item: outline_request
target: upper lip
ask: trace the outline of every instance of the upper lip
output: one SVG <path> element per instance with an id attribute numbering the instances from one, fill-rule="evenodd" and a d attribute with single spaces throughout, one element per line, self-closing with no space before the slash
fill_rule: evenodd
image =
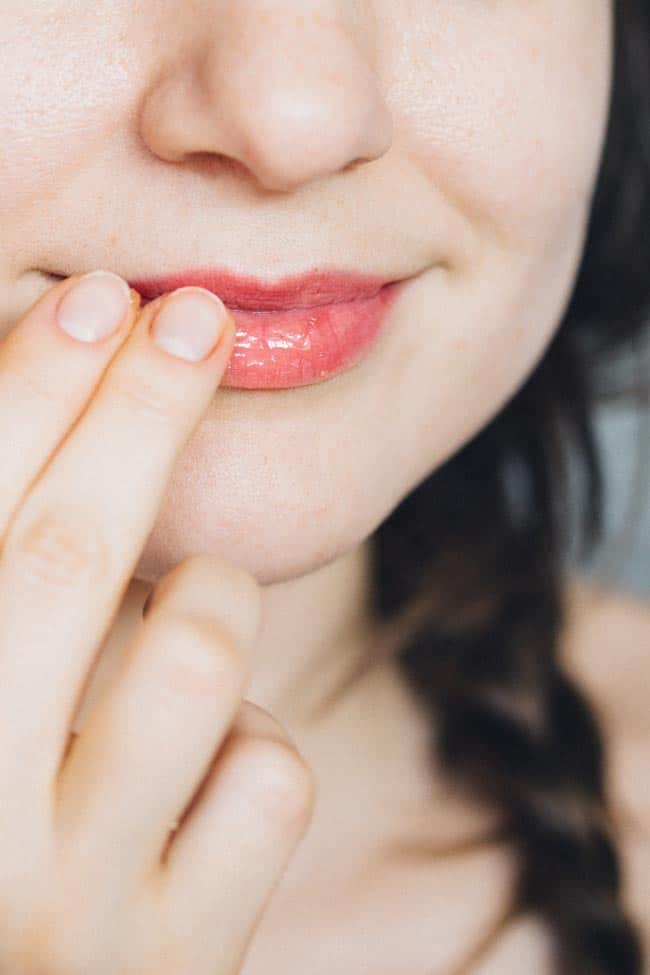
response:
<path id="1" fill-rule="evenodd" d="M 312 307 L 374 296 L 390 280 L 384 277 L 337 270 L 313 270 L 304 274 L 287 276 L 270 283 L 251 276 L 241 276 L 225 270 L 203 268 L 166 274 L 160 277 L 145 277 L 129 280 L 129 285 L 141 294 L 143 298 L 152 299 L 183 286 L 193 285 L 203 287 L 219 296 L 229 308 L 248 310 L 283 310 L 304 307 Z"/>

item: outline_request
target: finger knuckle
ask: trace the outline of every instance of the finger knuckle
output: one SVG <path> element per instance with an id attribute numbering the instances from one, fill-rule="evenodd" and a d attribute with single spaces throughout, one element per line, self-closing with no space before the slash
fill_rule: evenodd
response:
<path id="1" fill-rule="evenodd" d="M 167 663 L 166 672 L 174 687 L 190 693 L 218 695 L 223 696 L 224 692 L 233 696 L 241 695 L 247 674 L 242 655 L 229 633 L 217 620 L 186 614 L 176 613 L 166 618 L 162 615 L 152 622 L 152 643 L 162 650 Z"/>
<path id="2" fill-rule="evenodd" d="M 292 745 L 282 740 L 265 737 L 243 736 L 237 746 L 238 760 L 241 764 L 246 790 L 257 810 L 274 825 L 293 830 L 305 828 L 310 820 L 315 800 L 315 779 L 312 769 Z"/>
<path id="3" fill-rule="evenodd" d="M 109 546 L 98 525 L 92 518 L 83 516 L 78 509 L 70 510 L 58 506 L 18 520 L 9 535 L 3 556 L 17 560 L 24 575 L 30 580 L 60 589 L 76 588 L 83 579 L 96 577 L 106 571 L 109 563 Z"/>

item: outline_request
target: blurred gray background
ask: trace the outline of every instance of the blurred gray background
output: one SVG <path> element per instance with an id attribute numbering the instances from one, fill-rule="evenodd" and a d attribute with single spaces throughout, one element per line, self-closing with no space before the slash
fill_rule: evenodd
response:
<path id="1" fill-rule="evenodd" d="M 647 399 L 650 388 L 650 329 L 646 340 L 631 355 L 632 368 L 642 391 L 637 401 L 630 402 L 616 397 L 603 401 L 596 412 L 596 433 L 603 457 L 605 480 L 605 519 L 606 537 L 589 561 L 574 562 L 585 575 L 643 597 L 650 599 L 650 404 Z"/>

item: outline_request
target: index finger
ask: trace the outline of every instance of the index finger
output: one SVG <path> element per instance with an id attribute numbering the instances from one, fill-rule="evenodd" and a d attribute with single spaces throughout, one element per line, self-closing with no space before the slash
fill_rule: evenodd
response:
<path id="1" fill-rule="evenodd" d="M 65 749 L 70 722 L 96 652 L 108 630 L 153 524 L 176 458 L 213 397 L 232 350 L 235 322 L 215 296 L 198 288 L 184 288 L 146 306 L 118 356 L 113 361 L 83 417 L 34 486 L 10 526 L 0 561 L 0 714 L 10 741 L 4 740 L 0 761 L 15 761 L 23 755 L 32 785 L 50 787 Z M 157 311 L 187 300 L 185 328 L 198 334 L 206 325 L 206 306 L 191 303 L 206 302 L 220 312 L 224 331 L 212 354 L 202 361 L 187 362 L 160 349 L 151 341 L 150 326 Z"/>
<path id="2" fill-rule="evenodd" d="M 80 415 L 112 357 L 125 339 L 136 318 L 141 297 L 131 289 L 129 306 L 129 288 L 125 281 L 112 273 L 99 270 L 87 275 L 75 275 L 58 283 L 39 298 L 0 343 L 0 459 L 2 474 L 0 485 L 0 539 L 4 534 L 14 511 L 30 486 Z M 103 315 L 103 324 L 114 323 L 114 329 L 100 340 L 88 341 L 83 339 L 79 323 L 74 337 L 56 324 L 60 309 L 70 308 L 69 296 L 78 314 L 82 310 L 78 297 L 80 291 L 88 297 L 87 279 L 92 288 L 98 289 L 100 297 L 96 298 L 97 313 Z"/>

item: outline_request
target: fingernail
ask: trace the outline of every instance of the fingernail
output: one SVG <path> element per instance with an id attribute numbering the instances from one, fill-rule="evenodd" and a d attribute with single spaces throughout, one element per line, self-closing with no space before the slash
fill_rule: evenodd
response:
<path id="1" fill-rule="evenodd" d="M 176 290 L 165 299 L 152 324 L 152 338 L 157 346 L 176 357 L 190 361 L 199 361 L 207 357 L 214 348 L 223 332 L 227 316 L 227 311 L 223 303 L 217 296 L 203 288 L 188 286 Z"/>
<path id="2" fill-rule="evenodd" d="M 101 340 L 117 330 L 124 318 L 132 302 L 131 293 L 127 282 L 111 271 L 97 270 L 82 276 L 65 294 L 58 307 L 56 316 L 59 326 L 71 337 L 89 343 Z"/>

